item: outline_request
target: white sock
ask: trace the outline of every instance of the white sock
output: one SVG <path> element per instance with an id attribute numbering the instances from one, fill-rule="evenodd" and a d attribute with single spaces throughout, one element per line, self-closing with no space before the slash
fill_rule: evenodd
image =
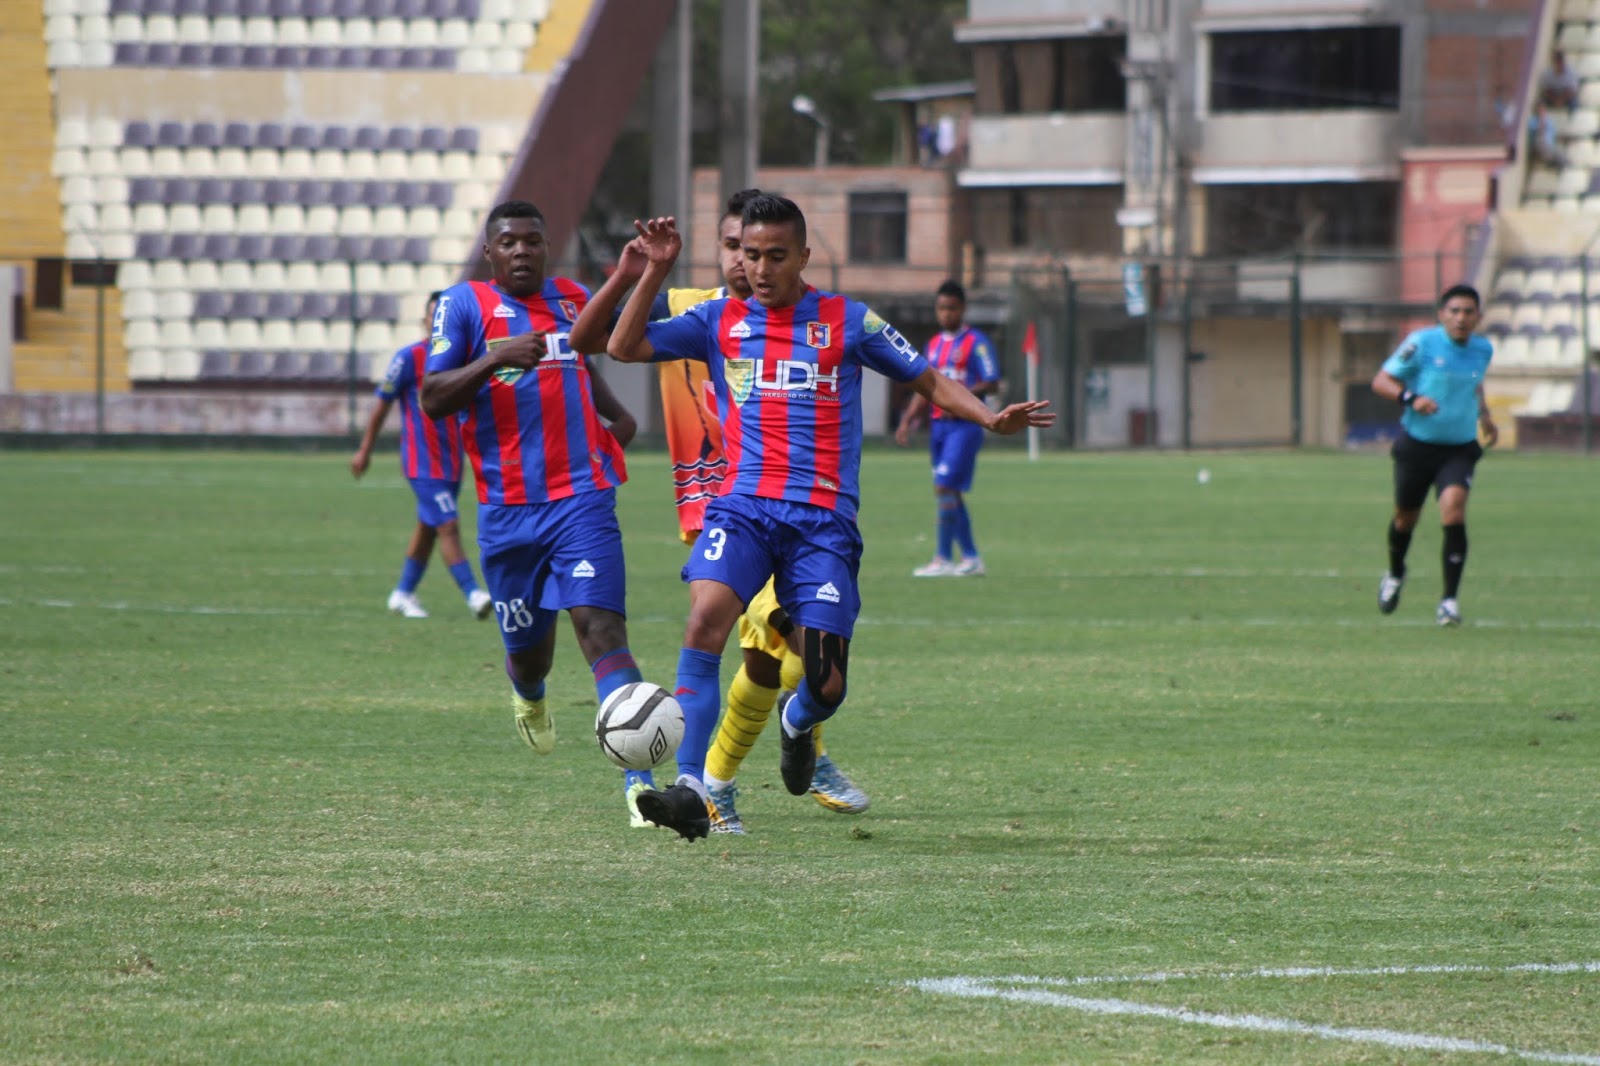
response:
<path id="1" fill-rule="evenodd" d="M 680 774 L 674 784 L 690 787 L 704 802 L 709 799 L 705 785 L 700 779 L 687 774 Z"/>

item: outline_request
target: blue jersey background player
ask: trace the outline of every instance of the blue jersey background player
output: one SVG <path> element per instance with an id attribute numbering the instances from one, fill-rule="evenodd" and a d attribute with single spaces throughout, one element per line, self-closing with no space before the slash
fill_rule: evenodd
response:
<path id="1" fill-rule="evenodd" d="M 1438 302 L 1439 325 L 1411 333 L 1381 367 L 1372 384 L 1375 393 L 1402 406 L 1401 433 L 1393 445 L 1395 508 L 1388 531 L 1389 568 L 1379 586 L 1379 607 L 1385 615 L 1397 609 L 1406 573 L 1405 558 L 1430 487 L 1437 491 L 1442 528 L 1443 595 L 1436 609 L 1436 622 L 1444 627 L 1458 625 L 1461 620 L 1457 594 L 1467 555 L 1466 506 L 1476 464 L 1483 454 L 1478 431 L 1492 447 L 1499 437 L 1484 396 L 1483 381 L 1494 352 L 1489 341 L 1474 332 L 1481 316 L 1480 294 L 1470 286 L 1458 285 L 1445 290 Z"/>
<path id="2" fill-rule="evenodd" d="M 419 394 L 429 345 L 425 339 L 396 351 L 376 391 L 377 401 L 369 417 L 363 436 L 349 466 L 358 480 L 368 469 L 376 439 L 392 407 L 399 406 L 401 413 L 400 453 L 402 469 L 417 501 L 417 523 L 405 554 L 399 581 L 387 600 L 388 609 L 407 618 L 428 618 L 415 593 L 425 571 L 436 541 L 443 561 L 465 597 L 470 611 L 479 619 L 487 618 L 492 608 L 492 598 L 478 586 L 461 544 L 457 507 L 462 470 L 461 441 L 455 419 L 429 419 L 420 408 Z M 429 329 L 440 293 L 429 294 L 423 323 Z"/>
<path id="3" fill-rule="evenodd" d="M 901 445 L 909 443 L 910 433 L 925 411 L 930 415 L 930 451 L 937 508 L 936 549 L 933 560 L 912 572 L 917 577 L 982 576 L 986 571 L 976 544 L 964 496 L 972 487 L 978 453 L 983 443 L 983 427 L 929 404 L 921 395 L 913 395 L 905 408 L 894 436 Z M 925 354 L 934 369 L 966 386 L 975 396 L 985 396 L 998 389 L 999 369 L 990 338 L 964 324 L 966 292 L 955 280 L 946 280 L 936 292 L 934 313 L 941 332 L 930 341 Z M 963 554 L 959 562 L 952 557 L 957 546 Z"/>
<path id="4" fill-rule="evenodd" d="M 812 728 L 831 716 L 845 698 L 850 637 L 860 605 L 856 578 L 863 544 L 855 522 L 861 440 L 860 385 L 864 367 L 907 382 L 933 402 L 1004 434 L 1054 421 L 1043 403 L 1019 404 L 993 414 L 963 386 L 931 369 L 912 345 L 863 304 L 809 287 L 800 276 L 809 258 L 804 215 L 791 200 L 763 193 L 745 204 L 740 237 L 751 298 L 710 300 L 667 322 L 648 323 L 649 308 L 682 248 L 672 218 L 635 224 L 640 234 L 624 251 L 614 275 L 596 295 L 590 313 L 603 322 L 635 278 L 639 283 L 608 342 L 608 352 L 624 362 L 687 357 L 708 362 L 729 467 L 681 575 L 690 587 L 690 611 L 679 661 L 677 695 L 687 726 L 678 753 L 679 780 L 667 790 L 643 792 L 637 802 L 644 817 L 691 840 L 707 835 L 711 809 L 703 779 L 705 758 L 720 706 L 720 657 L 734 624 L 770 576 L 782 607 L 799 628 L 804 678 L 781 712 L 781 775 L 790 794 L 803 795 L 811 788 L 816 759 Z"/>

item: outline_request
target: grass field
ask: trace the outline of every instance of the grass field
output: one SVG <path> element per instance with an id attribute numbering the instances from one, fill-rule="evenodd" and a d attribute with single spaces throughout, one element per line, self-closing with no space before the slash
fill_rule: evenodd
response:
<path id="1" fill-rule="evenodd" d="M 420 589 L 433 619 L 405 622 L 383 612 L 410 521 L 410 496 L 390 461 L 355 485 L 341 455 L 0 454 L 0 1061 L 346 1061 L 783 1063 L 1600 1061 L 1600 465 L 1571 458 L 1494 455 L 1479 468 L 1460 630 L 1436 629 L 1439 531 L 1430 515 L 1417 536 L 1404 603 L 1392 618 L 1375 611 L 1390 473 L 1383 455 L 1049 456 L 1038 466 L 997 450 L 983 459 L 972 509 L 991 577 L 914 582 L 908 573 L 930 555 L 932 502 L 922 453 L 871 452 L 865 466 L 863 613 L 852 658 L 850 701 L 830 731 L 831 753 L 874 798 L 865 816 L 842 817 L 782 791 L 771 737 L 759 744 L 740 780 L 748 836 L 686 844 L 660 830 L 628 830 L 617 777 L 592 742 L 593 685 L 565 629 L 550 687 L 562 743 L 539 760 L 515 736 L 494 626 L 472 620 L 437 562 Z M 686 602 L 662 456 L 643 453 L 619 499 L 630 562 L 631 644 L 647 677 L 670 685 Z"/>

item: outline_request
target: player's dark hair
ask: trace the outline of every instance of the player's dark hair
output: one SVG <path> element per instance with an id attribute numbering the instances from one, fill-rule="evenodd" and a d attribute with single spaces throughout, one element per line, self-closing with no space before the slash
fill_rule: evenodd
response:
<path id="1" fill-rule="evenodd" d="M 796 203 L 784 197 L 768 193 L 757 193 L 745 205 L 741 215 L 742 225 L 747 226 L 757 223 L 778 224 L 790 224 L 794 226 L 799 243 L 803 248 L 807 242 L 806 222 L 802 211 Z"/>
<path id="2" fill-rule="evenodd" d="M 764 193 L 758 188 L 749 188 L 735 192 L 730 196 L 726 202 L 723 218 L 734 217 L 742 218 L 745 208 L 750 201 Z"/>
<path id="3" fill-rule="evenodd" d="M 428 294 L 424 305 L 425 307 L 434 303 L 441 299 L 444 294 L 444 290 L 434 290 Z"/>
<path id="4" fill-rule="evenodd" d="M 494 207 L 489 214 L 485 224 L 485 238 L 489 239 L 496 222 L 506 218 L 529 218 L 544 222 L 544 215 L 533 203 L 519 200 L 510 200 L 502 203 Z"/>
<path id="5" fill-rule="evenodd" d="M 948 296 L 956 299 L 964 305 L 966 301 L 966 292 L 963 286 L 953 279 L 947 279 L 937 288 L 936 297 Z"/>
<path id="6" fill-rule="evenodd" d="M 1475 307 L 1481 308 L 1481 299 L 1477 290 L 1472 286 L 1465 284 L 1456 284 L 1446 289 L 1439 298 L 1437 306 L 1441 309 L 1451 300 L 1458 297 L 1471 299 Z"/>

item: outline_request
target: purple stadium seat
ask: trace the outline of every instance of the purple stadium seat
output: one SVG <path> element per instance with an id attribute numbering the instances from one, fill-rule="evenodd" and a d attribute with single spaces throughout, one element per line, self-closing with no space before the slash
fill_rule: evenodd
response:
<path id="1" fill-rule="evenodd" d="M 456 0 L 427 0 L 426 9 L 427 16 L 436 20 L 452 19 L 456 17 Z"/>
<path id="2" fill-rule="evenodd" d="M 193 314 L 195 318 L 223 318 L 227 316 L 229 301 L 227 295 L 217 290 L 204 290 L 196 293 Z"/>
<path id="3" fill-rule="evenodd" d="M 450 150 L 471 153 L 476 153 L 479 142 L 479 134 L 477 129 L 472 127 L 458 127 L 451 133 Z"/>
<path id="4" fill-rule="evenodd" d="M 177 0 L 175 7 L 175 14 L 179 16 L 206 16 L 210 14 L 208 0 Z"/>
<path id="5" fill-rule="evenodd" d="M 181 67 L 188 68 L 200 68 L 212 66 L 212 49 L 210 45 L 193 43 L 187 43 L 179 46 L 176 58 L 176 64 Z"/>
<path id="6" fill-rule="evenodd" d="M 397 0 L 395 11 L 396 17 L 406 20 L 412 20 L 429 17 L 427 10 L 427 0 Z"/>
<path id="7" fill-rule="evenodd" d="M 262 317 L 265 304 L 265 300 L 261 294 L 251 291 L 241 291 L 233 294 L 228 317 L 234 319 L 258 319 Z"/>
<path id="8" fill-rule="evenodd" d="M 159 179 L 147 177 L 137 177 L 130 182 L 129 195 L 129 202 L 134 205 L 146 203 L 164 203 L 163 192 L 163 182 Z"/>
<path id="9" fill-rule="evenodd" d="M 171 234 L 168 255 L 172 258 L 187 260 L 202 259 L 203 239 L 199 234 L 187 233 Z"/>
<path id="10" fill-rule="evenodd" d="M 210 65 L 217 68 L 234 68 L 243 66 L 244 56 L 244 48 L 236 44 L 212 44 L 210 55 Z"/>
<path id="11" fill-rule="evenodd" d="M 200 380 L 225 380 L 233 377 L 233 366 L 231 354 L 223 350 L 207 349 L 202 355 L 198 376 Z"/>
<path id="12" fill-rule="evenodd" d="M 269 238 L 264 234 L 246 234 L 238 237 L 234 253 L 237 259 L 254 262 L 267 259 L 270 251 Z"/>
<path id="13" fill-rule="evenodd" d="M 174 67 L 178 65 L 178 49 L 175 44 L 166 42 L 148 42 L 146 48 L 145 62 L 147 66 L 162 67 Z"/>
<path id="14" fill-rule="evenodd" d="M 406 240 L 401 259 L 414 263 L 427 263 L 430 259 L 430 242 L 425 238 L 410 238 Z"/>
<path id="15" fill-rule="evenodd" d="M 364 203 L 363 194 L 366 183 L 351 181 L 329 182 L 329 197 L 327 201 L 340 208 L 359 205 Z"/>
<path id="16" fill-rule="evenodd" d="M 140 42 L 121 41 L 115 45 L 113 63 L 118 66 L 141 66 L 145 64 L 146 52 L 145 45 Z"/>
<path id="17" fill-rule="evenodd" d="M 262 182 L 263 202 L 270 206 L 298 202 L 297 197 L 298 182 L 275 179 L 269 179 Z"/>
<path id="18" fill-rule="evenodd" d="M 237 238 L 231 235 L 221 234 L 211 234 L 204 237 L 202 247 L 202 253 L 200 257 L 220 262 L 229 261 L 237 258 Z"/>
<path id="19" fill-rule="evenodd" d="M 370 239 L 362 237 L 346 236 L 338 239 L 337 249 L 335 258 L 342 260 L 359 262 L 368 259 L 368 250 L 370 246 Z"/>
<path id="20" fill-rule="evenodd" d="M 398 63 L 399 69 L 414 70 L 422 70 L 431 68 L 433 57 L 433 49 L 424 47 L 412 47 L 402 49 L 399 53 Z"/>
<path id="21" fill-rule="evenodd" d="M 449 208 L 453 200 L 454 189 L 452 184 L 447 182 L 432 182 L 427 185 L 428 192 L 427 203 L 431 206 L 444 210 Z"/>
<path id="22" fill-rule="evenodd" d="M 382 130 L 376 127 L 368 126 L 363 126 L 356 129 L 354 134 L 353 147 L 359 150 L 378 151 L 382 149 L 384 134 Z"/>
<path id="23" fill-rule="evenodd" d="M 162 196 L 164 201 L 168 204 L 197 202 L 198 192 L 197 183 L 191 179 L 181 178 L 169 178 L 164 184 Z"/>
<path id="24" fill-rule="evenodd" d="M 1561 324 L 1554 327 L 1550 332 L 1564 340 L 1569 339 L 1577 335 L 1579 331 L 1577 327 L 1570 324 Z"/>
<path id="25" fill-rule="evenodd" d="M 235 376 L 239 378 L 254 381 L 265 379 L 268 375 L 270 370 L 270 363 L 266 353 L 254 350 L 249 350 L 238 353 L 238 360 L 235 370 Z"/>
<path id="26" fill-rule="evenodd" d="M 365 317 L 372 317 L 391 321 L 399 317 L 399 300 L 394 294 L 378 294 L 374 299 L 370 315 Z"/>
<path id="27" fill-rule="evenodd" d="M 331 69 L 339 67 L 339 49 L 332 46 L 319 45 L 306 49 L 304 60 L 304 65 L 309 68 L 318 69 Z"/>
<path id="28" fill-rule="evenodd" d="M 290 148 L 309 149 L 316 149 L 320 143 L 320 133 L 317 128 L 309 125 L 297 124 L 290 129 L 289 136 L 289 144 Z"/>
<path id="29" fill-rule="evenodd" d="M 308 48 L 299 46 L 281 45 L 273 49 L 272 58 L 272 67 L 283 69 L 298 69 L 307 66 Z"/>
<path id="30" fill-rule="evenodd" d="M 350 146 L 351 136 L 348 128 L 341 125 L 329 125 L 322 130 L 321 147 L 326 150 L 347 151 Z"/>
<path id="31" fill-rule="evenodd" d="M 232 192 L 233 202 L 237 204 L 255 204 L 265 202 L 265 184 L 262 180 L 246 178 L 248 179 L 236 179 L 233 184 Z"/>
<path id="32" fill-rule="evenodd" d="M 364 69 L 370 66 L 370 49 L 363 47 L 341 47 L 338 53 L 337 64 L 340 69 Z"/>
<path id="33" fill-rule="evenodd" d="M 168 234 L 162 233 L 143 233 L 138 235 L 135 251 L 136 258 L 151 260 L 169 258 L 170 244 L 170 238 Z"/>
<path id="34" fill-rule="evenodd" d="M 272 17 L 271 0 L 240 0 L 240 16 L 245 18 L 254 17 Z"/>
<path id="35" fill-rule="evenodd" d="M 271 0 L 272 16 L 279 19 L 301 17 L 301 0 Z"/>
<path id="36" fill-rule="evenodd" d="M 481 6 L 481 0 L 457 0 L 456 9 L 456 17 L 470 22 L 479 19 Z"/>
<path id="37" fill-rule="evenodd" d="M 394 198 L 389 202 L 410 209 L 426 204 L 429 190 L 429 184 L 418 182 L 398 182 L 394 191 Z"/>
<path id="38" fill-rule="evenodd" d="M 317 351 L 309 354 L 304 372 L 305 380 L 327 383 L 341 381 L 346 378 L 346 362 L 347 358 L 345 354 L 325 351 Z"/>
<path id="39" fill-rule="evenodd" d="M 214 204 L 226 204 L 233 203 L 232 192 L 232 182 L 224 179 L 209 178 L 199 180 L 196 184 L 195 201 L 203 205 Z"/>
<path id="40" fill-rule="evenodd" d="M 333 309 L 330 318 L 337 320 L 348 320 L 352 318 L 353 299 L 348 291 L 342 291 L 333 295 Z"/>
<path id="41" fill-rule="evenodd" d="M 390 263 L 396 261 L 404 250 L 400 238 L 383 236 L 372 238 L 368 256 L 370 260 L 382 263 Z M 368 317 L 361 314 L 357 317 Z"/>
<path id="42" fill-rule="evenodd" d="M 287 134 L 283 125 L 276 123 L 263 123 L 257 129 L 255 143 L 258 147 L 282 149 L 287 143 Z"/>
<path id="43" fill-rule="evenodd" d="M 250 124 L 239 122 L 230 122 L 224 127 L 223 144 L 228 147 L 248 148 L 254 145 L 254 129 Z"/>
<path id="44" fill-rule="evenodd" d="M 264 258 L 285 262 L 289 262 L 302 259 L 305 246 L 305 238 L 299 235 L 287 234 L 277 234 L 270 237 L 270 244 Z"/>
<path id="45" fill-rule="evenodd" d="M 110 11 L 111 16 L 126 14 L 141 15 L 143 11 L 142 0 L 112 0 Z"/>
<path id="46" fill-rule="evenodd" d="M 441 153 L 449 150 L 449 131 L 441 127 L 431 126 L 422 128 L 418 133 L 415 147 L 422 150 L 435 153 Z"/>
<path id="47" fill-rule="evenodd" d="M 337 309 L 337 302 L 335 297 L 331 294 L 323 292 L 312 292 L 304 295 L 299 313 L 299 318 L 326 320 L 334 317 Z"/>
<path id="48" fill-rule="evenodd" d="M 183 123 L 175 122 L 162 122 L 158 127 L 156 135 L 158 145 L 166 147 L 185 147 L 187 142 L 187 131 Z"/>
<path id="49" fill-rule="evenodd" d="M 1509 323 L 1497 321 L 1490 324 L 1484 328 L 1484 333 L 1492 337 L 1497 338 L 1507 336 L 1512 332 Z"/>
<path id="50" fill-rule="evenodd" d="M 402 151 L 409 152 L 415 150 L 417 138 L 416 129 L 406 126 L 397 126 L 389 129 L 386 134 L 384 144 L 386 150 Z"/>
<path id="51" fill-rule="evenodd" d="M 311 261 L 325 261 L 333 259 L 337 250 L 336 239 L 330 234 L 312 234 L 307 237 L 305 247 L 301 258 Z"/>
<path id="52" fill-rule="evenodd" d="M 364 0 L 363 7 L 366 17 L 375 19 L 395 17 L 397 5 L 396 0 Z"/>
<path id="53" fill-rule="evenodd" d="M 437 47 L 432 50 L 430 65 L 432 70 L 454 71 L 457 60 L 455 49 Z"/>
<path id="54" fill-rule="evenodd" d="M 253 69 L 267 69 L 273 66 L 274 51 L 272 47 L 264 45 L 248 45 L 243 48 L 238 65 L 244 68 Z"/>
<path id="55" fill-rule="evenodd" d="M 334 0 L 335 6 L 335 17 L 344 20 L 363 17 L 363 5 L 362 0 Z"/>
<path id="56" fill-rule="evenodd" d="M 397 188 L 399 183 L 387 181 L 370 181 L 362 184 L 362 203 L 374 209 L 394 203 L 398 200 Z"/>
<path id="57" fill-rule="evenodd" d="M 1525 324 L 1517 329 L 1515 332 L 1531 339 L 1536 339 L 1544 333 L 1543 325 L 1533 324 Z"/>
<path id="58" fill-rule="evenodd" d="M 283 292 L 274 292 L 267 295 L 264 313 L 265 318 L 294 319 L 300 316 L 301 300 L 299 294 Z"/>
<path id="59" fill-rule="evenodd" d="M 304 374 L 305 360 L 301 353 L 290 351 L 279 351 L 274 354 L 269 371 L 269 377 L 276 382 L 288 382 L 299 381 Z"/>
<path id="60" fill-rule="evenodd" d="M 207 7 L 212 18 L 231 17 L 239 17 L 241 13 L 241 5 L 240 0 L 208 0 Z"/>
<path id="61" fill-rule="evenodd" d="M 144 0 L 142 8 L 143 14 L 147 17 L 153 15 L 174 15 L 176 11 L 176 0 Z"/>
<path id="62" fill-rule="evenodd" d="M 140 121 L 130 121 L 124 125 L 123 144 L 132 147 L 151 148 L 155 143 L 155 137 L 153 129 L 148 122 Z"/>
<path id="63" fill-rule="evenodd" d="M 300 184 L 297 198 L 297 202 L 306 207 L 332 203 L 334 183 L 326 180 L 306 180 Z"/>
<path id="64" fill-rule="evenodd" d="M 302 0 L 302 16 L 308 19 L 321 18 L 331 18 L 336 16 L 336 6 L 334 0 Z"/>
<path id="65" fill-rule="evenodd" d="M 394 48 L 374 48 L 370 50 L 369 64 L 373 69 L 388 70 L 397 69 L 399 65 L 399 50 Z"/>

